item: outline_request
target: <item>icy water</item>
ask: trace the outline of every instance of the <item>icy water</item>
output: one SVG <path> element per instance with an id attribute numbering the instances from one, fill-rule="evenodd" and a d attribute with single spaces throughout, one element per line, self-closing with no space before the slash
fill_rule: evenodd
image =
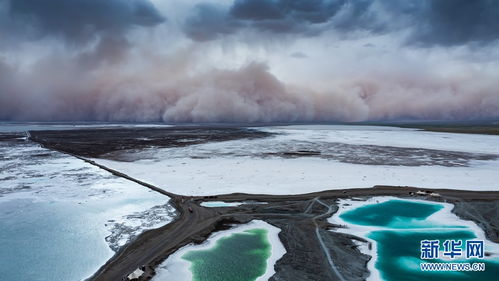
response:
<path id="1" fill-rule="evenodd" d="M 341 219 L 351 224 L 372 227 L 376 229 L 368 233 L 367 237 L 376 242 L 377 258 L 374 267 L 378 269 L 383 280 L 489 280 L 496 280 L 499 273 L 499 260 L 498 256 L 481 259 L 475 259 L 455 258 L 452 262 L 484 262 L 486 270 L 481 272 L 429 272 L 421 271 L 420 262 L 449 262 L 449 260 L 438 259 L 428 260 L 421 260 L 420 240 L 439 240 L 441 247 L 444 241 L 450 239 L 466 241 L 476 239 L 477 235 L 473 229 L 455 222 L 442 219 L 429 218 L 439 212 L 445 207 L 441 204 L 427 203 L 418 201 L 396 200 L 391 200 L 377 204 L 369 204 L 347 211 L 340 215 Z M 494 246 L 492 242 L 485 241 L 485 252 Z M 462 249 L 465 254 L 464 244 Z"/>
<path id="2" fill-rule="evenodd" d="M 0 244 L 1 248 L 0 261 L 0 272 L 11 280 L 81 280 L 89 276 L 113 254 L 103 238 L 108 234 L 102 227 L 103 219 L 95 218 L 85 212 L 84 208 L 76 208 L 66 203 L 35 203 L 28 200 L 13 200 L 0 205 Z"/>
<path id="3" fill-rule="evenodd" d="M 33 281 L 74 280 L 84 280 L 91 275 L 114 254 L 112 248 L 117 248 L 129 238 L 152 226 L 142 220 L 132 220 L 132 218 L 124 218 L 119 221 L 121 214 L 130 214 L 142 217 L 142 213 L 138 212 L 159 201 L 152 196 L 148 198 L 141 198 L 137 200 L 122 198 L 91 202 L 84 204 L 75 204 L 71 202 L 42 201 L 38 202 L 27 199 L 16 199 L 0 203 L 0 273 L 5 276 L 9 276 L 8 281 L 27 280 Z M 113 237 L 118 241 L 106 241 L 106 239 Z M 116 229 L 112 227 L 115 223 L 122 228 Z M 109 222 L 110 217 L 115 220 Z"/>
<path id="4" fill-rule="evenodd" d="M 251 229 L 240 233 L 236 233 L 226 237 L 220 238 L 212 248 L 204 250 L 190 251 L 181 257 L 190 262 L 194 281 L 253 281 L 266 272 L 266 262 L 271 254 L 271 246 L 267 238 L 268 231 L 264 229 Z"/>
<path id="5" fill-rule="evenodd" d="M 121 247 L 145 230 L 161 226 L 171 221 L 174 215 L 174 209 L 168 204 L 169 198 L 131 182 L 116 177 L 82 161 L 57 152 L 48 150 L 28 141 L 18 139 L 10 141 L 0 141 L 0 280 L 17 281 L 53 281 L 57 280 L 72 281 L 84 280 L 89 277 Z"/>

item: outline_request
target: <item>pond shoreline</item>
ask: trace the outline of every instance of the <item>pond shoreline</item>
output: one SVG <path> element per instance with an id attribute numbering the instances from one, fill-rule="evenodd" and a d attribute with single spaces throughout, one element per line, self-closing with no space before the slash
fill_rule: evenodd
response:
<path id="1" fill-rule="evenodd" d="M 475 211 L 480 213 L 481 204 L 499 205 L 499 192 L 483 191 L 479 192 L 467 191 L 425 189 L 410 187 L 377 186 L 373 188 L 333 190 L 301 195 L 268 195 L 234 194 L 200 197 L 176 197 L 171 199 L 181 215 L 175 221 L 161 228 L 145 232 L 109 261 L 93 276 L 91 280 L 111 280 L 115 277 L 123 276 L 141 266 L 145 265 L 148 277 L 142 280 L 149 280 L 154 274 L 154 269 L 171 254 L 187 244 L 204 242 L 212 232 L 223 230 L 234 224 L 244 224 L 256 218 L 283 229 L 279 236 L 286 249 L 286 255 L 276 263 L 276 275 L 269 280 L 276 280 L 280 277 L 302 276 L 304 278 L 321 278 L 335 280 L 339 279 L 331 270 L 323 253 L 320 249 L 320 243 L 315 239 L 313 218 L 325 212 L 325 207 L 319 204 L 310 206 L 316 197 L 332 205 L 340 198 L 387 196 L 393 196 L 403 198 L 414 198 L 458 204 L 472 205 Z M 346 280 L 362 279 L 370 275 L 366 267 L 370 257 L 360 253 L 354 241 L 363 239 L 352 235 L 327 231 L 341 226 L 328 224 L 326 217 L 316 220 L 321 233 L 327 232 L 326 243 L 329 249 L 335 248 L 335 251 L 330 251 L 333 260 L 338 261 L 337 267 Z M 202 201 L 254 201 L 267 202 L 267 204 L 247 204 L 235 207 L 206 208 L 199 205 Z M 472 217 L 491 241 L 498 241 L 494 235 L 498 218 L 483 220 Z M 457 207 L 452 211 L 465 220 L 469 217 L 469 211 Z M 430 193 L 438 192 L 440 197 L 414 195 L 419 191 Z M 304 264 L 296 261 L 298 257 L 316 261 L 316 263 Z M 310 274 L 304 275 L 304 266 Z M 305 252 L 306 248 L 318 250 Z"/>

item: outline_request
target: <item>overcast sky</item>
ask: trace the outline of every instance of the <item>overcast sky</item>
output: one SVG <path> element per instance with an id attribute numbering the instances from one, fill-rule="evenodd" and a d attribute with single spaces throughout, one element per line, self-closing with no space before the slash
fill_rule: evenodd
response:
<path id="1" fill-rule="evenodd" d="M 70 121 L 74 120 L 196 122 L 255 122 L 405 120 L 467 120 L 499 118 L 499 1 L 491 0 L 250 0 L 223 0 L 217 1 L 187 0 L 0 0 L 0 120 Z"/>

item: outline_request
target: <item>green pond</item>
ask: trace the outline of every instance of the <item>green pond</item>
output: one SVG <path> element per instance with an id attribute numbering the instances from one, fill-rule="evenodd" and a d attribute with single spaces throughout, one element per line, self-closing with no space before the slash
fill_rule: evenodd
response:
<path id="1" fill-rule="evenodd" d="M 214 246 L 210 249 L 189 251 L 181 257 L 191 263 L 190 271 L 192 272 L 194 281 L 252 281 L 265 274 L 267 261 L 271 254 L 271 246 L 267 238 L 268 232 L 266 229 L 251 229 L 239 233 L 235 233 L 217 240 Z"/>
<path id="2" fill-rule="evenodd" d="M 451 261 L 439 259 L 421 260 L 420 244 L 421 240 L 440 240 L 440 250 L 443 250 L 442 242 L 449 239 L 466 241 L 477 238 L 473 230 L 456 222 L 436 221 L 427 218 L 433 214 L 443 209 L 443 205 L 416 201 L 398 200 L 394 199 L 380 203 L 366 205 L 347 211 L 340 215 L 340 218 L 349 223 L 365 226 L 373 226 L 377 229 L 370 232 L 367 237 L 375 241 L 377 246 L 377 258 L 375 266 L 379 271 L 383 280 L 391 281 L 408 280 L 478 280 L 482 281 L 491 280 L 499 280 L 499 259 L 490 257 L 482 259 L 473 259 L 457 258 Z M 422 271 L 419 264 L 424 262 L 480 262 L 485 263 L 485 271 Z M 485 253 L 487 250 L 488 241 L 485 241 Z M 461 248 L 465 254 L 464 244 Z"/>

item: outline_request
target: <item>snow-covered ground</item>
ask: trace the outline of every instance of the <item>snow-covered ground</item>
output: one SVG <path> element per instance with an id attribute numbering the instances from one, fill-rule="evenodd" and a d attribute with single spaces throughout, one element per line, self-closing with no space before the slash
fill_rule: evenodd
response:
<path id="1" fill-rule="evenodd" d="M 499 190 L 499 136 L 443 133 L 388 127 L 362 126 L 318 125 L 314 126 L 292 126 L 256 128 L 278 134 L 272 137 L 249 140 L 245 139 L 172 148 L 153 148 L 140 151 L 121 152 L 133 154 L 129 159 L 141 159 L 133 162 L 122 162 L 104 159 L 93 159 L 100 163 L 175 193 L 187 195 L 211 195 L 236 192 L 275 194 L 297 194 L 332 189 L 370 187 L 377 185 L 415 186 L 419 187 L 482 190 Z"/>
<path id="2" fill-rule="evenodd" d="M 81 280 L 90 276 L 113 255 L 116 250 L 145 230 L 165 225 L 173 219 L 176 210 L 168 203 L 169 198 L 132 182 L 113 176 L 109 173 L 74 157 L 42 148 L 37 144 L 19 138 L 0 142 L 0 249 L 0 272 L 12 280 Z M 59 268 L 54 271 L 49 268 Z"/>
<path id="3" fill-rule="evenodd" d="M 324 140 L 330 142 L 338 142 L 350 144 L 392 146 L 397 147 L 434 149 L 448 151 L 478 152 L 499 154 L 499 136 L 491 135 L 446 133 L 426 131 L 418 129 L 383 126 L 319 125 L 298 125 L 294 126 L 289 126 L 273 127 L 266 129 L 272 132 L 281 132 L 287 134 L 288 139 L 315 141 Z"/>
<path id="4" fill-rule="evenodd" d="M 260 220 L 254 220 L 246 224 L 237 226 L 231 229 L 225 231 L 217 232 L 211 236 L 207 241 L 199 245 L 188 245 L 180 249 L 166 259 L 156 270 L 156 275 L 153 279 L 153 281 L 167 281 L 171 280 L 180 281 L 192 281 L 192 273 L 189 269 L 191 265 L 189 261 L 183 259 L 182 256 L 188 252 L 194 250 L 206 250 L 214 247 L 220 238 L 227 237 L 235 233 L 240 233 L 252 229 L 265 229 L 268 231 L 267 238 L 269 240 L 271 247 L 271 252 L 270 256 L 267 260 L 266 270 L 264 274 L 256 279 L 256 281 L 264 281 L 269 279 L 275 272 L 274 265 L 286 252 L 278 236 L 280 229 Z"/>

